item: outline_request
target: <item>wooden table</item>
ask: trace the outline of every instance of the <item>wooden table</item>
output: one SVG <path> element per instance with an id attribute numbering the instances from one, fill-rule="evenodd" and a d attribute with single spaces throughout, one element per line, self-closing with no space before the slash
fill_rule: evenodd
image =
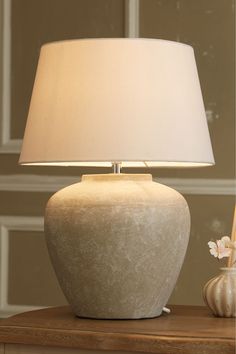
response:
<path id="1" fill-rule="evenodd" d="M 0 321 L 0 354 L 28 354 L 65 353 L 69 354 L 76 353 L 117 353 L 146 353 L 169 354 L 233 354 L 235 350 L 234 341 L 235 323 L 234 319 L 220 318 L 214 318 L 205 307 L 171 306 L 172 313 L 153 319 L 131 320 L 96 320 L 76 318 L 68 307 L 51 308 L 20 314 L 4 320 Z"/>

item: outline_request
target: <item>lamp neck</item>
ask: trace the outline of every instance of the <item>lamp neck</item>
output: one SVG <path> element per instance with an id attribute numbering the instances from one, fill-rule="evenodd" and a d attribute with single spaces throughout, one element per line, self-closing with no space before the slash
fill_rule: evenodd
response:
<path id="1" fill-rule="evenodd" d="M 121 172 L 121 163 L 119 162 L 112 162 L 113 173 L 116 174 L 120 174 Z"/>

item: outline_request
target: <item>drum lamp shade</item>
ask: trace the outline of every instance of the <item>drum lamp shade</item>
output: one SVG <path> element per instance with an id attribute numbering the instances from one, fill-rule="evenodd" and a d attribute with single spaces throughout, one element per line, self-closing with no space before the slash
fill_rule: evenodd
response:
<path id="1" fill-rule="evenodd" d="M 20 160 L 21 164 L 100 166 L 110 166 L 112 162 L 121 162 L 124 167 L 186 166 L 214 165 L 214 160 L 194 54 L 192 47 L 184 44 L 164 40 L 148 39 L 122 39 L 87 39 L 56 42 L 44 45 L 41 50 L 25 132 Z"/>

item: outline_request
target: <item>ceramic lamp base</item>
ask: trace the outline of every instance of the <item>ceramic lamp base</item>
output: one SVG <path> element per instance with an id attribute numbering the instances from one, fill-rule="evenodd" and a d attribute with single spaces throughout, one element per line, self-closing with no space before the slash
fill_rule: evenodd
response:
<path id="1" fill-rule="evenodd" d="M 63 189 L 52 196 L 47 205 L 45 219 L 45 233 L 50 256 L 61 287 L 72 308 L 77 316 L 104 319 L 134 319 L 155 317 L 160 315 L 170 296 L 175 284 L 183 262 L 189 237 L 190 221 L 188 206 L 182 195 L 170 188 L 152 181 L 151 175 L 116 174 L 82 176 L 82 182 Z"/>

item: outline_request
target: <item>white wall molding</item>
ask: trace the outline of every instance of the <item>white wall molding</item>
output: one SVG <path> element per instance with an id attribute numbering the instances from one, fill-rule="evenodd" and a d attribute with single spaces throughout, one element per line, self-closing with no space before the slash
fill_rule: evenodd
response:
<path id="1" fill-rule="evenodd" d="M 35 175 L 0 175 L 0 191 L 8 191 L 31 192 L 55 192 L 60 189 L 67 186 L 80 181 L 81 180 L 80 176 L 76 177 L 70 176 L 62 177 L 64 176 L 49 176 L 43 175 L 45 176 Z"/>
<path id="2" fill-rule="evenodd" d="M 9 258 L 9 232 L 14 230 L 19 231 L 43 231 L 43 223 L 44 225 L 43 217 L 27 217 L 5 216 L 0 216 L 0 317 L 7 317 L 13 315 L 17 313 L 38 309 L 43 307 L 31 306 L 14 305 L 8 303 L 8 288 Z"/>
<path id="3" fill-rule="evenodd" d="M 125 3 L 125 37 L 130 38 L 135 38 L 139 37 L 139 0 L 126 0 Z"/>
<path id="4" fill-rule="evenodd" d="M 198 195 L 230 195 L 234 196 L 236 193 L 236 181 L 233 179 L 201 179 L 195 178 L 197 179 L 191 178 L 158 178 L 154 181 L 167 185 L 183 194 Z"/>
<path id="5" fill-rule="evenodd" d="M 80 181 L 80 176 L 50 176 L 42 175 L 44 176 L 36 175 L 0 175 L 0 191 L 33 192 L 55 192 L 60 189 L 67 186 Z M 175 189 L 184 194 L 197 195 L 235 195 L 236 189 L 235 179 L 211 179 L 177 178 L 155 178 L 156 182 L 162 183 Z"/>
<path id="6" fill-rule="evenodd" d="M 11 139 L 10 134 L 11 112 L 11 0 L 1 0 L 2 9 L 0 21 L 2 25 L 2 49 L 1 47 L 2 65 L 1 71 L 2 77 L 2 86 L 1 119 L 0 126 L 1 124 L 0 135 L 0 153 L 19 153 L 21 146 L 22 141 L 19 139 Z"/>

